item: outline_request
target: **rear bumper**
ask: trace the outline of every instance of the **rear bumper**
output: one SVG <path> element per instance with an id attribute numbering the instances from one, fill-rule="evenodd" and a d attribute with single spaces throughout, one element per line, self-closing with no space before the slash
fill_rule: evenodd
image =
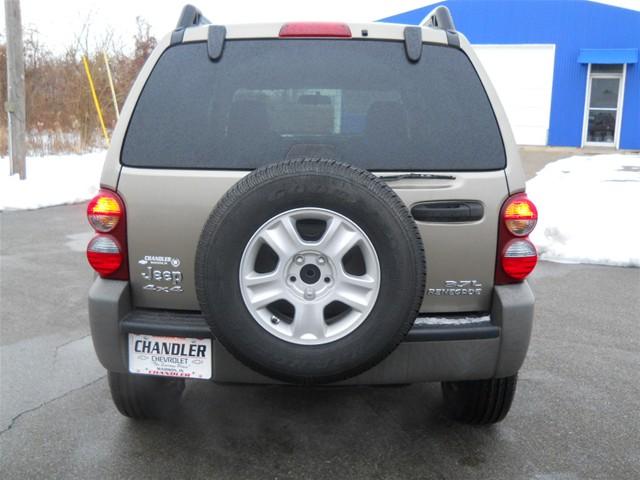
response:
<path id="1" fill-rule="evenodd" d="M 504 377 L 515 374 L 523 363 L 529 344 L 533 318 L 534 296 L 527 283 L 494 287 L 492 311 L 484 315 L 419 317 L 403 343 L 381 363 L 356 377 L 339 383 L 343 384 L 379 384 L 466 380 Z M 128 282 L 96 278 L 89 294 L 89 314 L 93 341 L 99 360 L 106 369 L 117 372 L 127 372 L 127 333 L 199 338 L 212 338 L 211 333 L 204 318 L 198 313 L 135 309 L 131 305 Z M 256 383 L 276 383 L 271 379 L 259 374 L 240 363 L 213 338 L 212 379 L 221 382 Z"/>

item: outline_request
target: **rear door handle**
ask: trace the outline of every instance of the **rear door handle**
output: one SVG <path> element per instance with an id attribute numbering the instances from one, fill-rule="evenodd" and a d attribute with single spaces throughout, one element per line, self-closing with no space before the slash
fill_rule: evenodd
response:
<path id="1" fill-rule="evenodd" d="M 476 221 L 482 219 L 484 215 L 484 209 L 482 203 L 475 201 L 436 201 L 432 202 L 425 202 L 414 205 L 411 210 L 412 215 L 415 220 L 425 222 L 445 223 L 452 222 L 467 222 Z"/>

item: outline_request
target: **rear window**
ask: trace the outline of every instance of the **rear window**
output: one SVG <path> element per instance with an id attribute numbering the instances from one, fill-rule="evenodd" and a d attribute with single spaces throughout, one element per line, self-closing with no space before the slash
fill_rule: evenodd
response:
<path id="1" fill-rule="evenodd" d="M 139 98 L 129 125 L 122 151 L 122 164 L 135 167 L 202 169 L 251 169 L 287 158 L 310 156 L 332 157 L 369 170 L 447 171 L 452 170 L 492 170 L 505 168 L 505 155 L 501 137 L 492 108 L 475 70 L 466 55 L 460 50 L 443 46 L 424 45 L 421 60 L 414 65 L 407 60 L 402 42 L 367 40 L 273 40 L 231 40 L 226 42 L 222 58 L 216 62 L 208 60 L 206 43 L 180 44 L 165 51 L 154 68 Z"/>

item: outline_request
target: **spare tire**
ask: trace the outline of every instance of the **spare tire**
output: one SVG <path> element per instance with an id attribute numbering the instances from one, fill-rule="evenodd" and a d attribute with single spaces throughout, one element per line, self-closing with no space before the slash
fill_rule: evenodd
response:
<path id="1" fill-rule="evenodd" d="M 386 357 L 402 340 L 414 322 L 424 291 L 426 271 L 423 245 L 417 228 L 406 206 L 386 183 L 367 171 L 334 160 L 300 159 L 277 163 L 253 171 L 232 187 L 215 206 L 201 234 L 196 257 L 196 287 L 200 306 L 217 340 L 240 361 L 258 372 L 276 379 L 294 383 L 323 383 L 341 380 L 365 371 Z"/>

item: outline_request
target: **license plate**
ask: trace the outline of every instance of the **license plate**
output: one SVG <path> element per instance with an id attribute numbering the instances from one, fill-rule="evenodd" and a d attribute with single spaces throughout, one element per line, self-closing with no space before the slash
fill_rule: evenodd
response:
<path id="1" fill-rule="evenodd" d="M 129 334 L 129 369 L 130 373 L 187 378 L 211 379 L 211 339 L 201 339 L 177 337 L 168 337 L 134 334 Z"/>

